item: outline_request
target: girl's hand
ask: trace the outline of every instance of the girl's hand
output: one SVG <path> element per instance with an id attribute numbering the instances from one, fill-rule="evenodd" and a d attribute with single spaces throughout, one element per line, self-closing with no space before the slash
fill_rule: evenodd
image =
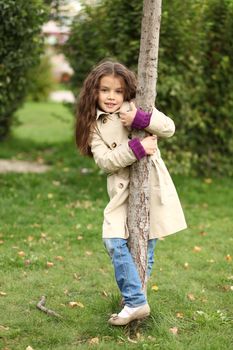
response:
<path id="1" fill-rule="evenodd" d="M 152 155 L 156 152 L 157 148 L 157 141 L 156 143 L 157 137 L 155 136 L 149 136 L 147 137 L 142 140 L 141 139 L 141 143 L 147 155 Z"/>
<path id="2" fill-rule="evenodd" d="M 132 102 L 130 102 L 130 106 L 131 110 L 127 112 L 120 112 L 120 119 L 123 125 L 126 126 L 131 126 L 135 117 L 137 110 L 137 109 L 134 103 Z"/>

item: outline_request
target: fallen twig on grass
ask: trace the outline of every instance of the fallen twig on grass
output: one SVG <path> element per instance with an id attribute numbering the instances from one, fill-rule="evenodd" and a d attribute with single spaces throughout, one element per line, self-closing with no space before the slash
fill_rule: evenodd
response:
<path id="1" fill-rule="evenodd" d="M 57 317 L 62 318 L 62 316 L 58 314 L 54 311 L 45 307 L 46 299 L 46 297 L 44 296 L 42 296 L 40 301 L 37 303 L 36 307 L 40 310 L 51 316 L 53 316 Z"/>

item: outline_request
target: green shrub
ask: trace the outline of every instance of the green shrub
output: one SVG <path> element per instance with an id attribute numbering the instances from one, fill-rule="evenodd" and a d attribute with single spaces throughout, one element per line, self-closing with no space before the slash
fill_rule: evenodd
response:
<path id="1" fill-rule="evenodd" d="M 28 71 L 39 62 L 39 58 L 42 50 L 42 45 L 41 26 L 46 17 L 46 12 L 41 0 L 35 0 L 28 1 L 20 0 L 0 0 L 0 63 L 0 140 L 4 139 L 9 132 L 13 119 L 14 113 L 22 104 L 27 92 L 28 78 Z"/>
<path id="2" fill-rule="evenodd" d="M 216 174 L 233 175 L 231 160 L 233 156 L 233 144 L 232 140 L 233 124 L 232 112 L 233 102 L 233 73 L 231 62 L 233 55 L 233 5 L 232 0 L 217 0 L 185 2 L 181 0 L 168 0 L 163 3 L 162 23 L 161 24 L 157 93 L 156 104 L 158 108 L 174 118 L 176 126 L 176 134 L 170 139 L 160 142 L 164 156 L 168 161 L 168 166 L 173 173 L 198 174 L 209 176 Z M 127 65 L 131 69 L 136 70 L 139 51 L 140 34 L 142 11 L 142 0 L 131 2 L 124 0 L 102 0 L 94 7 L 90 8 L 86 6 L 73 25 L 70 38 L 65 48 L 65 52 L 75 72 L 72 82 L 75 93 L 92 66 L 105 57 L 113 57 Z"/>
<path id="3" fill-rule="evenodd" d="M 48 98 L 50 92 L 52 91 L 55 84 L 52 74 L 51 68 L 51 64 L 49 60 L 49 57 L 45 55 L 44 54 L 41 58 L 40 64 L 35 67 L 32 68 L 29 73 L 28 90 L 28 97 L 30 100 L 37 101 L 46 101 Z"/>

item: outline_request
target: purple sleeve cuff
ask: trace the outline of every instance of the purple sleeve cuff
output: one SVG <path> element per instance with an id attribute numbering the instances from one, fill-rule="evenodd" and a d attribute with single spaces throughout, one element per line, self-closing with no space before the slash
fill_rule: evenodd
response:
<path id="1" fill-rule="evenodd" d="M 144 112 L 143 110 L 139 109 L 138 108 L 132 124 L 132 128 L 137 129 L 143 129 L 147 127 L 150 123 L 151 115 L 151 113 Z"/>
<path id="2" fill-rule="evenodd" d="M 146 154 L 145 150 L 142 145 L 139 139 L 137 138 L 135 138 L 131 140 L 128 143 L 130 148 L 131 148 L 137 159 L 138 160 L 139 160 L 145 156 L 146 156 Z"/>

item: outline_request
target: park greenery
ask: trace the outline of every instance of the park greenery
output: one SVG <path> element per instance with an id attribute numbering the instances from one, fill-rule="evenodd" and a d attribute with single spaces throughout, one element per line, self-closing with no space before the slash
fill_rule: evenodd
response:
<path id="1" fill-rule="evenodd" d="M 120 311 L 120 295 L 117 288 L 111 263 L 102 243 L 101 236 L 102 214 L 107 201 L 106 178 L 91 159 L 82 157 L 76 152 L 73 139 L 73 117 L 63 105 L 52 103 L 38 103 L 28 102 L 18 113 L 20 125 L 13 128 L 11 137 L 1 143 L 0 158 L 31 161 L 51 166 L 47 173 L 12 173 L 0 174 L 0 311 L 0 349 L 11 350 L 65 350 L 90 349 L 113 350 L 127 349 L 148 350 L 230 350 L 233 342 L 232 327 L 233 323 L 232 302 L 233 285 L 232 264 L 232 209 L 233 193 L 230 179 L 223 177 L 219 179 L 185 177 L 178 175 L 174 178 L 185 212 L 189 228 L 158 242 L 155 254 L 155 265 L 148 286 L 148 296 L 152 311 L 148 319 L 138 324 L 119 328 L 108 325 L 107 321 L 111 313 Z M 35 307 L 43 295 L 47 296 L 46 306 L 60 314 L 60 318 L 46 315 Z"/>
<path id="2" fill-rule="evenodd" d="M 168 160 L 170 169 L 173 173 L 216 175 L 233 175 L 231 161 L 233 154 L 233 144 L 232 140 L 233 124 L 232 112 L 233 102 L 233 73 L 232 68 L 233 46 L 233 0 L 194 0 L 187 2 L 179 0 L 169 0 L 163 2 L 163 7 L 160 42 L 157 95 L 156 106 L 168 115 L 173 116 L 177 127 L 176 135 L 166 143 L 160 142 Z M 104 58 L 109 57 L 120 61 L 136 72 L 140 41 L 140 31 L 143 1 L 137 0 L 130 2 L 126 0 L 103 0 L 97 2 L 96 6 L 83 5 L 83 10 L 77 17 L 73 23 L 70 38 L 65 48 L 65 52 L 75 72 L 72 82 L 73 89 L 76 94 L 84 79 L 91 67 Z"/>
<path id="3" fill-rule="evenodd" d="M 43 3 L 39 0 L 26 1 L 22 0 L 0 0 L 0 15 L 1 19 L 0 24 L 0 110 L 0 140 L 4 139 L 8 134 L 13 121 L 15 111 L 21 106 L 25 99 L 30 81 L 30 70 L 38 64 L 43 48 L 43 41 L 41 35 L 41 26 L 46 19 L 46 11 Z"/>

